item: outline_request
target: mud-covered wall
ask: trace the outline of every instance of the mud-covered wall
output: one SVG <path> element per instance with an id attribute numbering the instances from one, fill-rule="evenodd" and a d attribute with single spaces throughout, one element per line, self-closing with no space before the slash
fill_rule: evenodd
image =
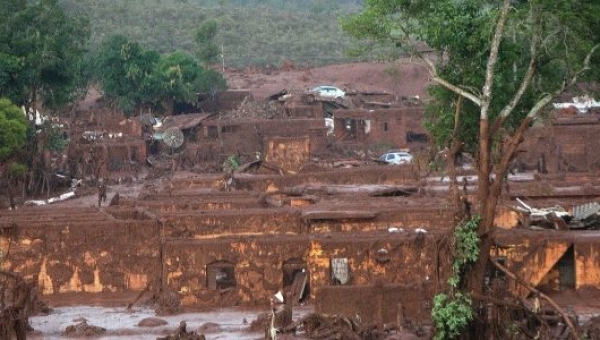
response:
<path id="1" fill-rule="evenodd" d="M 317 313 L 328 315 L 337 315 L 352 318 L 359 317 L 361 322 L 365 324 L 399 324 L 410 323 L 421 324 L 430 320 L 432 301 L 435 293 L 432 281 L 412 284 L 378 284 L 366 286 L 338 286 L 322 287 L 316 299 L 315 308 Z"/>
<path id="2" fill-rule="evenodd" d="M 161 217 L 165 220 L 164 225 L 164 232 L 166 237 L 203 238 L 237 234 L 244 235 L 293 234 L 300 234 L 302 226 L 299 214 L 292 211 L 283 211 L 278 209 L 271 212 L 257 209 L 258 210 L 230 211 L 220 211 L 197 213 L 185 213 L 165 214 Z"/>
<path id="3" fill-rule="evenodd" d="M 598 117 L 582 116 L 578 116 L 570 118 L 557 118 L 547 126 L 531 128 L 527 131 L 524 141 L 516 158 L 516 163 L 527 169 L 538 169 L 538 165 L 543 162 L 548 173 L 567 172 L 578 172 L 597 171 L 600 167 L 598 160 L 600 156 L 600 150 L 596 145 L 599 122 Z"/>
<path id="4" fill-rule="evenodd" d="M 406 283 L 407 278 L 416 283 L 427 282 L 436 282 L 437 257 L 434 237 L 425 234 L 403 235 L 390 235 L 383 233 L 356 238 L 341 234 L 316 237 L 241 237 L 222 239 L 198 240 L 167 240 L 164 247 L 164 256 L 166 283 L 182 295 L 184 304 L 198 306 L 266 305 L 273 294 L 280 290 L 284 290 L 284 264 L 290 262 L 305 264 L 308 275 L 308 290 L 312 300 L 320 289 L 338 284 L 333 278 L 331 262 L 334 258 L 347 260 L 348 280 L 346 286 L 365 286 L 375 282 L 398 283 Z M 223 263 L 231 265 L 234 271 L 235 283 L 225 289 L 215 289 L 210 287 L 211 277 L 207 268 L 214 263 Z"/>
<path id="5" fill-rule="evenodd" d="M 224 156 L 235 154 L 239 154 L 245 157 L 242 161 L 246 161 L 253 160 L 256 152 L 266 154 L 268 138 L 273 137 L 297 137 L 308 136 L 310 140 L 310 149 L 311 153 L 315 152 L 323 148 L 326 142 L 324 137 L 326 132 L 324 119 L 273 119 L 271 120 L 241 121 L 204 121 L 197 137 L 198 144 L 211 144 L 214 152 Z"/>
<path id="6" fill-rule="evenodd" d="M 86 221 L 67 222 L 17 223 L 11 235 L 4 235 L 3 246 L 4 260 L 2 264 L 3 269 L 21 273 L 26 278 L 36 280 L 42 294 L 51 294 L 77 292 L 119 292 L 127 290 L 142 290 L 150 281 L 160 278 L 160 249 L 158 225 L 152 221 L 106 221 L 96 222 L 92 219 Z"/>
<path id="7" fill-rule="evenodd" d="M 600 288 L 600 238 L 592 231 L 572 231 L 560 232 L 553 230 L 537 231 L 522 229 L 512 229 L 505 233 L 497 233 L 496 238 L 497 247 L 492 249 L 492 257 L 505 264 L 508 269 L 535 287 L 539 286 L 544 289 L 582 288 L 587 287 Z M 511 281 L 508 288 L 522 295 L 527 293 L 521 286 Z"/>
<path id="8" fill-rule="evenodd" d="M 600 288 L 600 238 L 594 236 L 594 241 L 590 238 L 587 242 L 584 240 L 575 244 L 575 261 L 576 289 L 588 287 Z"/>
<path id="9" fill-rule="evenodd" d="M 268 138 L 265 160 L 277 166 L 284 171 L 289 172 L 297 172 L 305 164 L 309 162 L 310 158 L 310 139 L 307 135 L 302 137 L 272 137 Z"/>
<path id="10" fill-rule="evenodd" d="M 334 114 L 335 118 L 335 126 L 334 128 L 336 140 L 343 141 L 355 141 L 367 144 L 385 144 L 392 148 L 406 148 L 409 146 L 408 133 L 425 134 L 425 131 L 419 123 L 415 124 L 412 122 L 421 122 L 421 118 L 423 114 L 422 108 L 396 108 L 384 109 L 380 108 L 378 109 L 354 109 L 350 110 L 346 109 L 335 110 Z"/>

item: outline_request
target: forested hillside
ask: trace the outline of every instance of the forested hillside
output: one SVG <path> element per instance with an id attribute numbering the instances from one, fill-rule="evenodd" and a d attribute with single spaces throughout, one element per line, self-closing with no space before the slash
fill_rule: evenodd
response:
<path id="1" fill-rule="evenodd" d="M 279 66 L 283 60 L 290 60 L 299 65 L 320 65 L 378 58 L 374 51 L 359 58 L 352 57 L 349 51 L 356 48 L 351 38 L 341 30 L 339 19 L 347 14 L 359 11 L 362 6 L 362 0 L 339 0 L 335 1 L 321 0 L 290 1 L 286 0 L 215 0 L 209 1 L 189 0 L 61 0 L 60 4 L 70 13 L 88 17 L 92 32 L 89 49 L 94 52 L 104 39 L 115 34 L 121 34 L 150 48 L 162 52 L 170 52 L 181 49 L 194 53 L 197 46 L 194 40 L 195 31 L 207 20 L 216 20 L 217 26 L 216 43 L 223 54 L 223 59 L 219 58 L 227 67 L 266 66 Z"/>

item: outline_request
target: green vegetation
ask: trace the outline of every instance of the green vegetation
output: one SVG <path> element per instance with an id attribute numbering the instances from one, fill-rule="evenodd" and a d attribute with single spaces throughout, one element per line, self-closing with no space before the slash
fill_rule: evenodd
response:
<path id="1" fill-rule="evenodd" d="M 448 281 L 450 288 L 450 294 L 438 293 L 434 298 L 434 304 L 431 315 L 436 327 L 435 339 L 452 339 L 459 336 L 472 319 L 472 300 L 469 293 L 465 293 L 460 290 L 464 282 L 466 268 L 476 262 L 479 257 L 479 239 L 477 232 L 480 221 L 480 217 L 475 217 L 456 226 L 454 231 L 453 244 L 453 252 L 454 258 L 452 268 L 452 274 Z"/>
<path id="2" fill-rule="evenodd" d="M 97 64 L 97 78 L 105 95 L 110 99 L 114 100 L 117 104 L 128 116 L 135 112 L 141 112 L 145 107 L 153 110 L 173 112 L 174 105 L 181 103 L 196 103 L 198 92 L 214 93 L 225 89 L 225 81 L 222 75 L 210 69 L 203 69 L 193 57 L 182 51 L 178 51 L 160 56 L 156 51 L 144 49 L 139 43 L 130 41 L 122 36 L 113 36 L 104 43 L 98 55 Z"/>
<path id="3" fill-rule="evenodd" d="M 524 1 L 502 0 L 439 0 L 417 1 L 367 0 L 365 8 L 360 14 L 353 15 L 343 21 L 343 28 L 355 37 L 410 50 L 416 61 L 430 72 L 432 81 L 431 98 L 427 108 L 427 126 L 438 147 L 447 149 L 449 169 L 453 169 L 454 159 L 459 152 L 466 151 L 475 155 L 478 173 L 477 212 L 481 217 L 477 234 L 480 255 L 466 273 L 450 283 L 482 295 L 492 242 L 490 236 L 494 223 L 496 208 L 508 168 L 525 133 L 534 120 L 541 117 L 550 102 L 566 91 L 577 92 L 582 82 L 596 80 L 600 71 L 600 3 L 595 0 L 540 0 Z M 442 322 L 446 322 L 445 337 L 459 333 L 457 325 L 470 318 L 454 318 L 452 313 L 443 312 L 446 306 L 460 313 L 468 299 L 461 295 L 459 307 L 446 303 L 446 298 L 440 297 L 438 303 L 442 309 L 434 311 Z M 419 51 L 417 42 L 423 42 L 439 53 L 429 56 Z M 457 215 L 465 215 L 465 206 L 455 190 Z M 481 314 L 469 324 L 494 319 L 483 314 L 486 310 L 472 310 Z M 449 171 L 455 189 L 457 181 L 453 171 Z M 489 338 L 492 334 L 481 334 L 481 338 Z"/>
<path id="4" fill-rule="evenodd" d="M 176 50 L 183 50 L 193 55 L 197 54 L 196 31 L 213 21 L 217 27 L 213 43 L 217 50 L 217 63 L 221 64 L 221 52 L 226 67 L 242 68 L 249 67 L 279 66 L 283 60 L 291 60 L 298 65 L 320 65 L 358 60 L 345 54 L 352 43 L 352 38 L 341 30 L 339 23 L 341 17 L 359 10 L 362 1 L 356 0 L 335 1 L 317 0 L 298 1 L 270 0 L 229 1 L 171 0 L 114 0 L 108 5 L 102 0 L 59 0 L 62 6 L 69 14 L 86 16 L 90 20 L 92 32 L 89 48 L 92 52 L 98 50 L 105 39 L 115 35 L 121 35 L 159 53 L 170 53 Z M 216 52 L 210 47 L 211 54 Z M 369 56 L 361 56 L 362 60 Z"/>
<path id="5" fill-rule="evenodd" d="M 10 158 L 22 148 L 25 144 L 27 136 L 27 121 L 24 114 L 20 108 L 13 104 L 6 98 L 0 98 L 0 161 L 4 161 Z"/>
<path id="6" fill-rule="evenodd" d="M 27 170 L 27 166 L 14 161 L 25 144 L 27 139 L 27 121 L 22 110 L 6 98 L 0 98 L 0 177 L 6 181 L 11 208 L 15 208 L 14 197 L 13 182 L 22 176 Z M 5 166 L 10 162 L 9 167 Z"/>
<path id="7" fill-rule="evenodd" d="M 436 327 L 435 340 L 455 339 L 460 335 L 471 320 L 473 316 L 471 307 L 472 301 L 469 295 L 457 291 L 452 297 L 442 293 L 438 294 L 434 297 L 434 303 L 432 311 L 432 319 Z"/>
<path id="8" fill-rule="evenodd" d="M 18 106 L 23 105 L 28 109 L 35 106 L 39 99 L 48 107 L 56 107 L 69 102 L 75 89 L 77 64 L 84 51 L 83 47 L 88 37 L 88 26 L 86 20 L 68 17 L 58 5 L 56 0 L 48 0 L 36 2 L 7 0 L 0 0 L 0 6 L 3 10 L 0 15 L 0 96 L 5 96 Z"/>

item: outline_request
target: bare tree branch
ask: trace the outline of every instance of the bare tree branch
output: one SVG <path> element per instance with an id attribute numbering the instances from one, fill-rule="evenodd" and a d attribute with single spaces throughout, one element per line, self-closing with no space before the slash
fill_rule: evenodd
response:
<path id="1" fill-rule="evenodd" d="M 535 66 L 537 55 L 537 42 L 533 42 L 531 45 L 530 50 L 531 55 L 529 64 L 525 75 L 521 83 L 519 88 L 511 100 L 503 109 L 500 114 L 501 119 L 505 120 L 504 119 L 511 114 L 516 106 L 520 101 L 524 93 L 527 89 L 531 83 L 531 81 L 535 72 Z"/>
<path id="2" fill-rule="evenodd" d="M 538 101 L 530 110 L 527 115 L 528 118 L 535 118 L 541 109 L 545 106 L 556 96 L 560 94 L 568 87 L 573 85 L 577 83 L 579 76 L 585 72 L 590 69 L 590 64 L 591 58 L 596 51 L 600 48 L 600 42 L 592 47 L 584 59 L 583 65 L 581 69 L 577 72 L 574 75 L 569 82 L 563 82 L 561 86 L 553 93 L 547 94 Z"/>
<path id="3" fill-rule="evenodd" d="M 510 278 L 514 280 L 523 286 L 530 291 L 544 299 L 551 305 L 555 308 L 558 313 L 562 316 L 566 324 L 571 328 L 573 337 L 578 340 L 582 339 L 581 338 L 578 333 L 576 328 L 568 314 L 549 297 L 538 290 L 510 271 L 505 267 L 493 259 L 489 259 L 491 263 Z"/>
<path id="4" fill-rule="evenodd" d="M 448 82 L 442 78 L 434 76 L 430 79 L 434 82 L 459 95 L 468 99 L 478 106 L 482 107 L 482 99 L 477 96 L 455 85 Z"/>
<path id="5" fill-rule="evenodd" d="M 488 120 L 488 112 L 491 100 L 491 96 L 496 64 L 497 64 L 499 47 L 501 41 L 504 34 L 504 27 L 510 7 L 511 0 L 504 0 L 504 1 L 491 43 L 491 47 L 486 69 L 486 77 L 482 92 L 482 98 L 480 114 L 480 119 Z"/>

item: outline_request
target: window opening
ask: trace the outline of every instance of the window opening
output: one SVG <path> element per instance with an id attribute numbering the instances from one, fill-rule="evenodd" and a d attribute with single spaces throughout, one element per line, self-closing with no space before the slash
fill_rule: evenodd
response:
<path id="1" fill-rule="evenodd" d="M 559 274 L 559 290 L 568 289 L 574 289 L 576 281 L 575 262 L 574 246 L 572 244 L 559 260 L 557 263 Z"/>
<path id="2" fill-rule="evenodd" d="M 230 288 L 236 286 L 235 273 L 235 269 L 233 264 L 225 261 L 219 261 L 207 265 L 207 285 L 208 289 L 213 290 Z"/>
<path id="3" fill-rule="evenodd" d="M 333 283 L 336 285 L 347 285 L 350 280 L 348 260 L 347 258 L 331 258 L 331 272 Z"/>

